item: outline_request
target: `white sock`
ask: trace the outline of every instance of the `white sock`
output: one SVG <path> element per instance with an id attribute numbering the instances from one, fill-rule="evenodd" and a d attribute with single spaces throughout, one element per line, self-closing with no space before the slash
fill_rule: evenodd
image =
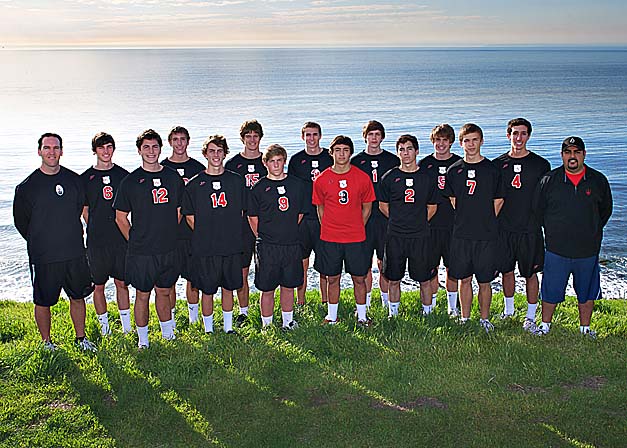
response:
<path id="1" fill-rule="evenodd" d="M 466 323 L 469 319 L 469 317 L 461 317 L 460 320 L 461 323 Z"/>
<path id="2" fill-rule="evenodd" d="M 271 315 L 267 317 L 265 316 L 261 316 L 262 323 L 262 327 L 266 327 L 272 324 L 273 320 L 273 315 Z"/>
<path id="3" fill-rule="evenodd" d="M 384 308 L 388 306 L 389 300 L 389 293 L 387 292 L 381 292 L 381 299 L 382 305 Z"/>
<path id="4" fill-rule="evenodd" d="M 163 339 L 170 340 L 176 339 L 175 338 L 174 332 L 173 319 L 166 321 L 160 321 L 160 325 Z"/>
<path id="5" fill-rule="evenodd" d="M 526 318 L 531 320 L 535 320 L 536 310 L 537 312 L 538 303 L 532 304 L 528 303 Z"/>
<path id="6" fill-rule="evenodd" d="M 171 311 L 171 315 L 172 329 L 174 330 L 176 327 L 175 317 L 175 313 L 176 309 L 174 308 L 172 308 Z"/>
<path id="7" fill-rule="evenodd" d="M 188 307 L 189 323 L 192 324 L 196 323 L 198 321 L 199 311 L 199 303 L 193 304 L 188 303 Z"/>
<path id="8" fill-rule="evenodd" d="M 202 315 L 203 323 L 204 325 L 204 329 L 205 333 L 213 333 L 214 329 L 213 328 L 213 312 L 212 314 L 208 316 Z"/>
<path id="9" fill-rule="evenodd" d="M 111 334 L 111 331 L 109 326 L 108 313 L 106 310 L 103 314 L 97 315 L 97 317 L 101 327 L 101 334 L 103 335 L 107 335 Z"/>
<path id="10" fill-rule="evenodd" d="M 433 309 L 433 305 L 422 305 L 423 313 L 424 314 L 426 315 L 431 314 L 431 313 Z"/>
<path id="11" fill-rule="evenodd" d="M 144 346 L 148 347 L 149 345 L 148 332 L 148 326 L 142 326 L 144 327 L 136 326 L 137 330 L 138 338 L 139 338 L 138 345 L 139 347 Z"/>
<path id="12" fill-rule="evenodd" d="M 437 297 L 437 292 L 432 295 L 432 304 L 431 302 L 432 309 L 435 309 L 436 305 Z"/>
<path id="13" fill-rule="evenodd" d="M 540 326 L 541 330 L 545 333 L 548 333 L 550 329 L 551 323 L 549 322 L 542 322 Z"/>
<path id="14" fill-rule="evenodd" d="M 122 325 L 123 333 L 128 333 L 132 331 L 132 329 L 130 317 L 130 309 L 125 309 L 127 310 L 119 310 L 120 317 Z"/>
<path id="15" fill-rule="evenodd" d="M 371 292 L 367 292 L 366 297 L 366 307 L 369 308 L 370 308 L 371 302 Z"/>
<path id="16" fill-rule="evenodd" d="M 233 311 L 223 311 L 223 322 L 224 332 L 227 332 L 232 330 Z"/>
<path id="17" fill-rule="evenodd" d="M 293 312 L 282 312 L 282 317 L 283 327 L 285 327 L 289 325 L 293 320 Z"/>
<path id="18" fill-rule="evenodd" d="M 245 307 L 240 307 L 239 310 L 239 314 L 248 316 L 248 311 L 249 307 L 247 306 Z"/>
<path id="19" fill-rule="evenodd" d="M 334 304 L 328 303 L 327 305 L 328 309 L 328 313 L 327 314 L 326 319 L 333 322 L 337 320 L 337 316 L 338 308 L 339 304 Z"/>
<path id="20" fill-rule="evenodd" d="M 582 334 L 586 334 L 590 332 L 590 327 L 588 326 L 580 326 L 580 331 Z"/>
<path id="21" fill-rule="evenodd" d="M 514 297 L 504 297 L 504 312 L 506 315 L 510 315 L 514 314 L 515 309 L 514 306 Z"/>
<path id="22" fill-rule="evenodd" d="M 358 304 L 356 305 L 357 311 L 357 316 L 359 321 L 365 321 L 366 319 L 366 313 L 367 305 L 363 304 L 363 305 Z"/>
<path id="23" fill-rule="evenodd" d="M 457 303 L 458 293 L 456 292 L 447 292 L 448 306 L 448 311 L 450 312 L 457 309 Z"/>
<path id="24" fill-rule="evenodd" d="M 390 317 L 395 316 L 399 315 L 398 314 L 400 302 L 389 302 L 389 315 Z"/>

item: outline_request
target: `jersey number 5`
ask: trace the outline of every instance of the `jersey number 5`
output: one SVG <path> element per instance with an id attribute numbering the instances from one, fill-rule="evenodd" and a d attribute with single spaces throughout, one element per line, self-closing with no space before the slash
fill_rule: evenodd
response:
<path id="1" fill-rule="evenodd" d="M 160 204 L 167 203 L 169 200 L 167 196 L 168 192 L 166 188 L 162 187 L 161 188 L 155 189 L 152 190 L 152 196 L 154 205 L 155 204 Z"/>
<path id="2" fill-rule="evenodd" d="M 444 175 L 440 175 L 442 176 L 438 176 L 437 180 L 438 186 L 439 189 L 442 190 L 445 188 L 446 178 Z"/>
<path id="3" fill-rule="evenodd" d="M 109 185 L 103 187 L 103 198 L 106 200 L 111 200 L 113 197 L 113 187 Z"/>
<path id="4" fill-rule="evenodd" d="M 522 187 L 521 177 L 520 173 L 517 173 L 514 177 L 511 183 L 512 187 L 519 189 Z"/>
<path id="5" fill-rule="evenodd" d="M 468 193 L 469 195 L 473 195 L 476 187 L 476 180 L 473 180 L 467 179 L 466 186 L 469 187 Z"/>
<path id="6" fill-rule="evenodd" d="M 226 199 L 226 197 L 225 192 L 221 192 L 218 196 L 215 192 L 211 194 L 211 199 L 213 208 L 224 207 L 226 207 L 228 203 Z"/>
<path id="7" fill-rule="evenodd" d="M 414 203 L 414 199 L 415 191 L 412 189 L 406 189 L 405 192 L 405 203 Z"/>

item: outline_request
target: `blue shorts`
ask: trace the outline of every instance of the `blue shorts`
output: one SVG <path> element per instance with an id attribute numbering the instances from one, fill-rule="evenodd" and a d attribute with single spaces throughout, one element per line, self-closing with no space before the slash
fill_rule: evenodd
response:
<path id="1" fill-rule="evenodd" d="M 600 277 L 600 269 L 598 259 L 598 255 L 586 258 L 571 258 L 563 257 L 552 252 L 546 251 L 544 263 L 544 270 L 541 288 L 541 295 L 542 301 L 552 304 L 560 303 L 564 301 L 566 289 L 570 275 L 573 274 L 573 284 L 577 297 L 579 303 L 584 303 L 590 300 L 596 300 L 601 298 Z"/>

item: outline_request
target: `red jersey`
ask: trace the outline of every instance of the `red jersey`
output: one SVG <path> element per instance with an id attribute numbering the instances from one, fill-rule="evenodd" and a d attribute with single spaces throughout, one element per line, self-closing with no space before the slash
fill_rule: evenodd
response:
<path id="1" fill-rule="evenodd" d="M 329 167 L 319 175 L 314 182 L 313 187 L 312 204 L 324 206 L 324 212 L 321 224 L 321 239 L 328 242 L 345 243 L 360 242 L 366 240 L 365 228 L 362 217 L 362 204 L 374 202 L 376 198 L 371 180 L 367 174 L 351 165 L 349 172 L 342 174 L 337 174 Z"/>

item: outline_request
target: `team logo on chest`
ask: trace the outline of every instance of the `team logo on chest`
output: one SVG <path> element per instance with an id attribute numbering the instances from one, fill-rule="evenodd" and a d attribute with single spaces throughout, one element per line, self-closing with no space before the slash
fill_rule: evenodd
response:
<path id="1" fill-rule="evenodd" d="M 411 187 L 415 184 L 414 183 L 413 179 L 409 178 L 405 180 L 405 181 L 407 187 Z"/>
<path id="2" fill-rule="evenodd" d="M 378 161 L 374 160 L 375 161 L 371 161 L 371 167 L 373 168 L 377 168 L 378 166 Z"/>
<path id="3" fill-rule="evenodd" d="M 102 179 L 103 184 L 105 185 L 109 185 L 111 183 L 110 178 L 110 176 L 103 176 Z"/>
<path id="4" fill-rule="evenodd" d="M 441 166 L 438 168 L 439 174 L 446 174 L 447 168 L 445 166 Z"/>
<path id="5" fill-rule="evenodd" d="M 185 170 L 182 168 L 177 168 L 177 171 L 180 176 L 183 177 L 185 173 Z"/>
<path id="6" fill-rule="evenodd" d="M 153 181 L 153 186 L 155 187 L 159 187 L 161 186 L 161 182 L 160 178 L 154 178 Z"/>
<path id="7" fill-rule="evenodd" d="M 319 166 L 319 162 L 317 160 L 313 160 L 311 164 L 312 168 L 318 168 Z"/>
<path id="8" fill-rule="evenodd" d="M 468 178 L 473 179 L 475 178 L 475 170 L 468 170 Z"/>
<path id="9" fill-rule="evenodd" d="M 278 194 L 283 195 L 286 193 L 286 189 L 285 186 L 278 186 L 277 189 Z"/>
<path id="10" fill-rule="evenodd" d="M 64 189 L 62 185 L 58 184 L 55 187 L 55 191 L 58 196 L 62 196 L 64 193 Z"/>
<path id="11" fill-rule="evenodd" d="M 522 171 L 522 165 L 518 164 L 514 164 L 516 165 L 513 165 L 513 171 L 516 173 L 521 173 Z"/>
<path id="12" fill-rule="evenodd" d="M 347 188 L 347 180 L 340 180 L 339 183 L 339 187 L 342 188 Z"/>
<path id="13" fill-rule="evenodd" d="M 220 181 L 213 181 L 212 184 L 212 188 L 215 190 L 219 190 L 221 189 L 221 185 Z"/>
<path id="14" fill-rule="evenodd" d="M 255 171 L 255 165 L 249 164 L 247 168 L 249 173 L 254 173 Z"/>

